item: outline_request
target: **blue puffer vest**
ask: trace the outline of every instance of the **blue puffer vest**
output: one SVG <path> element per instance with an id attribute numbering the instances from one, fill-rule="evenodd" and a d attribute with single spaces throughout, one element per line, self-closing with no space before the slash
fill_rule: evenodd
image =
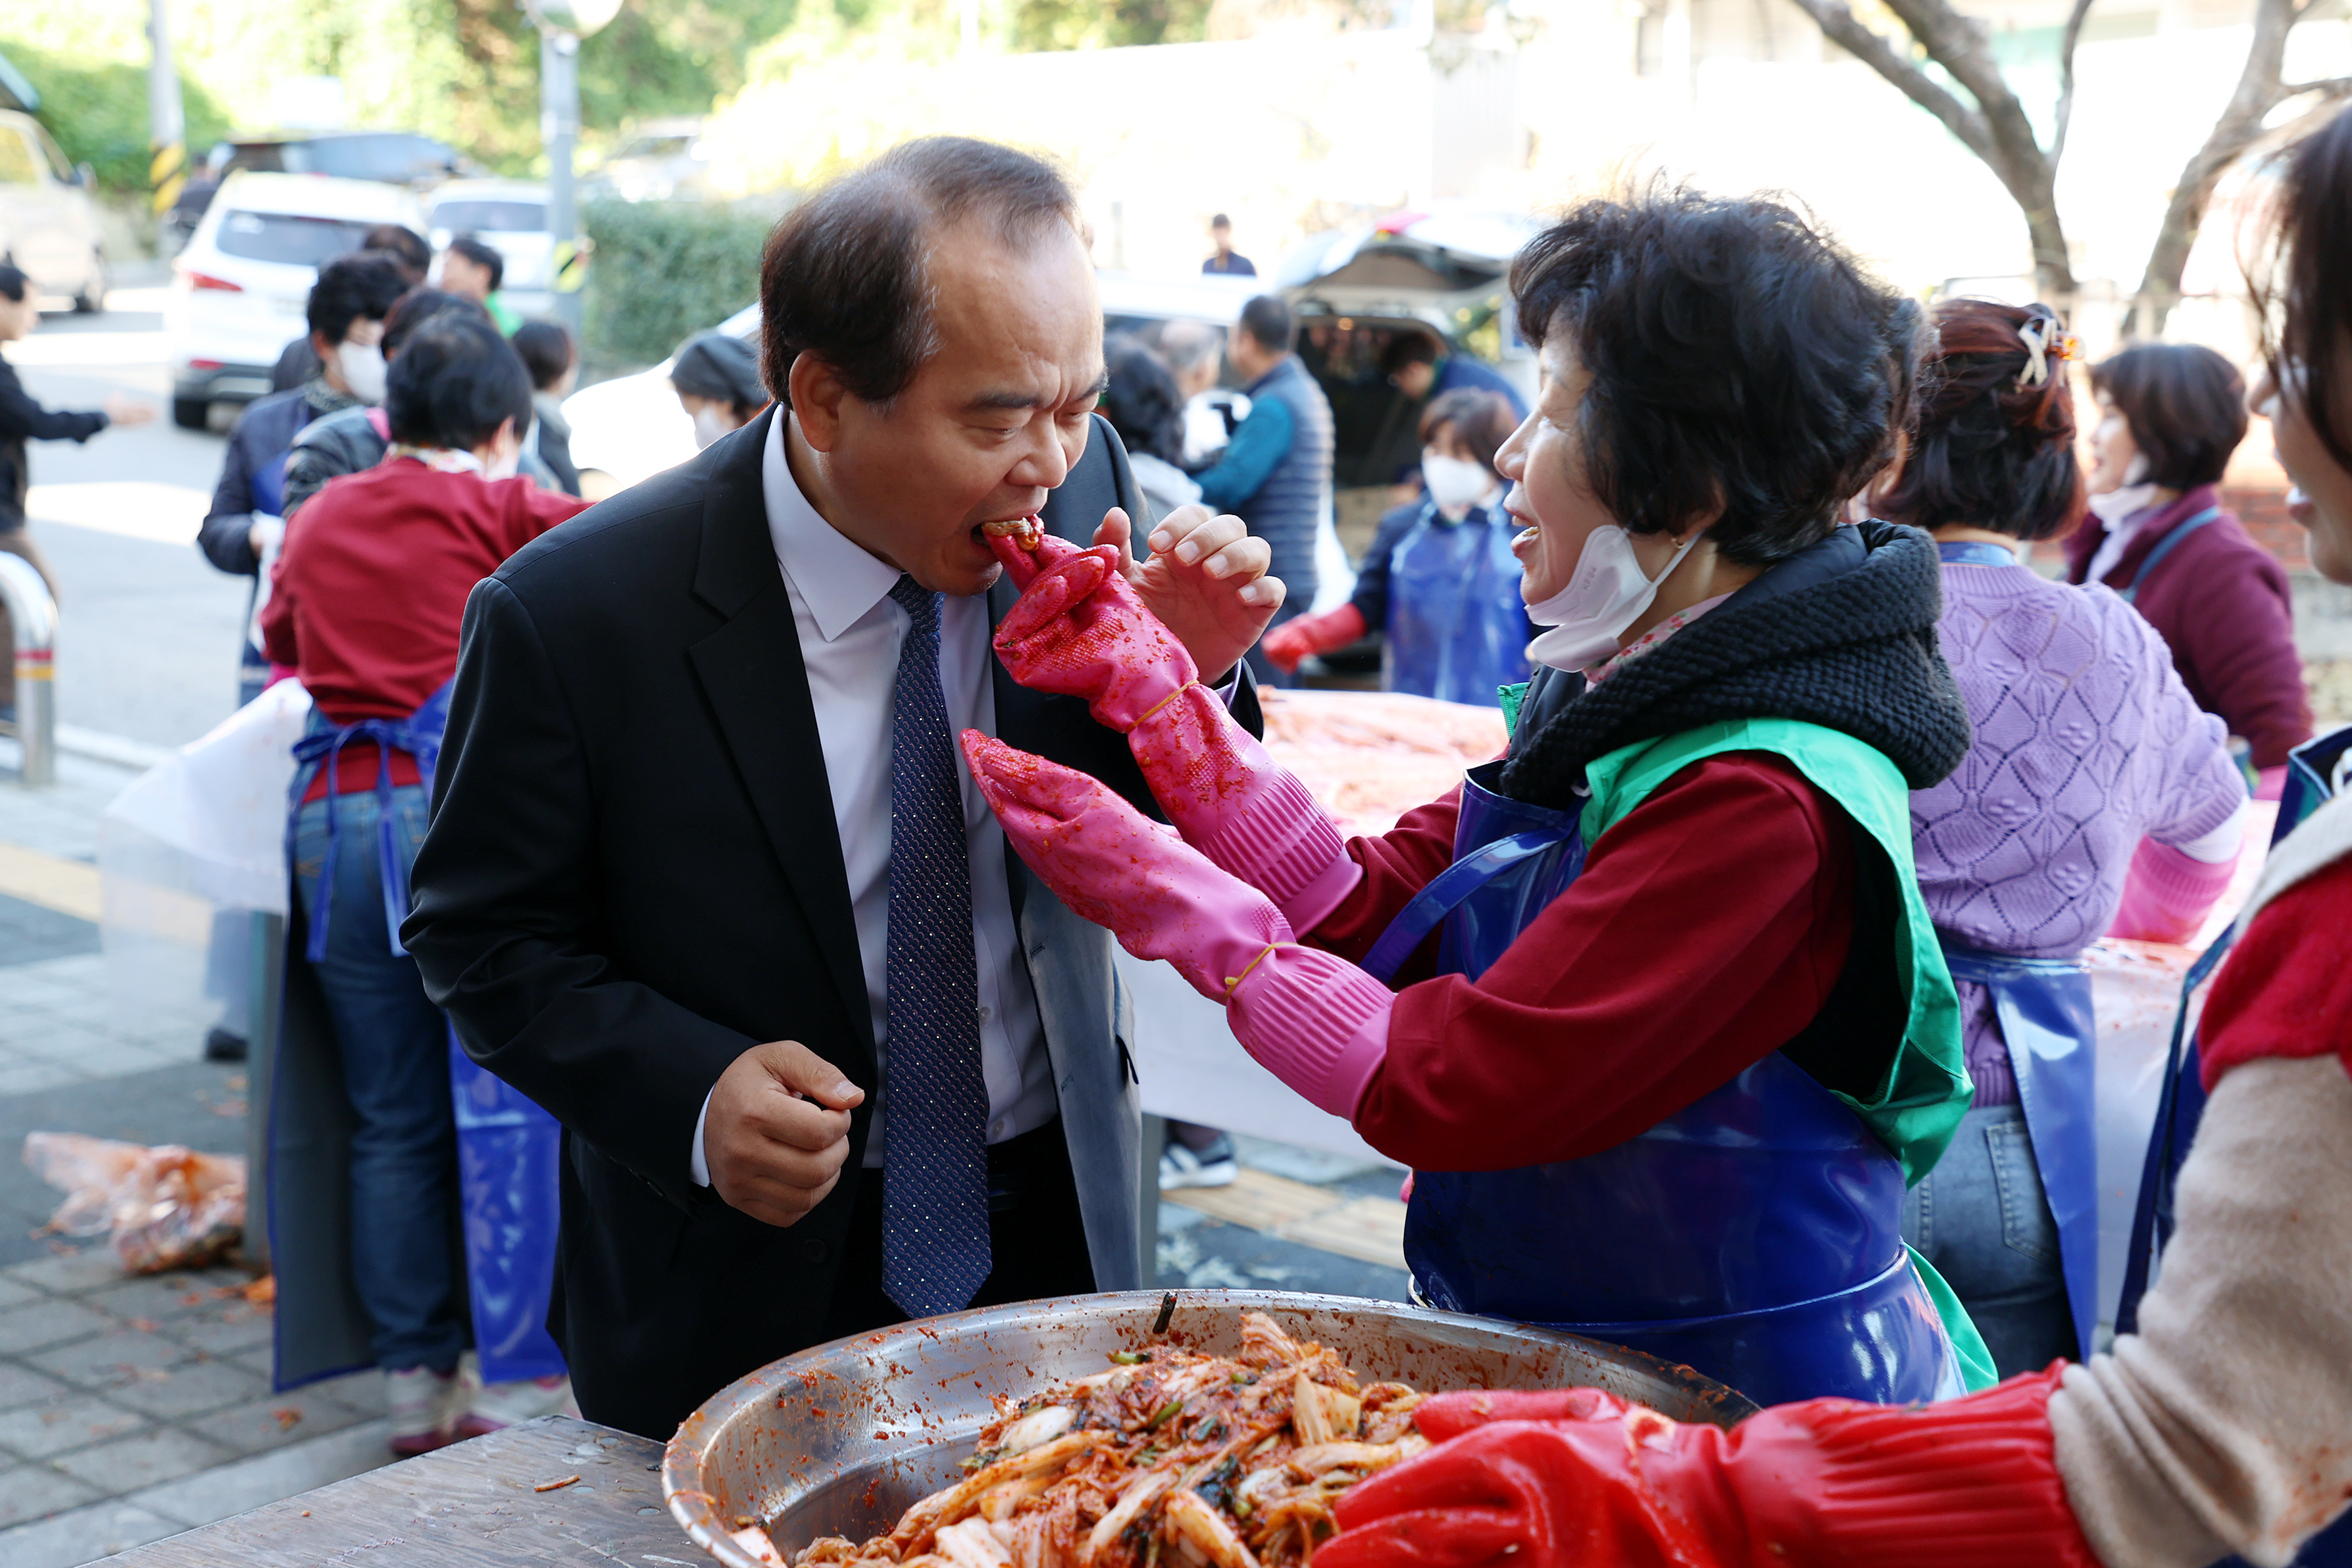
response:
<path id="1" fill-rule="evenodd" d="M 1253 534 L 1266 540 L 1272 549 L 1271 571 L 1286 584 L 1288 602 L 1302 606 L 1311 603 L 1317 590 L 1315 545 L 1318 523 L 1331 486 L 1334 430 L 1331 410 L 1322 391 L 1294 353 L 1246 390 L 1251 399 L 1274 398 L 1286 405 L 1293 417 L 1294 434 L 1290 448 L 1259 488 L 1238 510 Z"/>

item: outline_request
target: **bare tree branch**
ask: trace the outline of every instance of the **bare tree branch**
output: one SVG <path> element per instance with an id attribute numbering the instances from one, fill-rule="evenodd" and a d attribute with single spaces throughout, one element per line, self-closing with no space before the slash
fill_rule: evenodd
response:
<path id="1" fill-rule="evenodd" d="M 2075 53 L 2085 20 L 2094 0 L 2074 0 L 2062 38 L 2060 57 L 2061 85 L 2054 113 L 2054 129 L 2048 157 L 2053 170 L 2062 159 L 2067 138 L 2075 92 Z"/>
<path id="2" fill-rule="evenodd" d="M 1919 68 L 1881 35 L 1859 22 L 1842 0 L 1795 0 L 1796 4 L 1815 20 L 1825 35 L 1862 60 L 1937 120 L 1979 158 L 1990 162 L 1994 155 L 1992 136 L 1982 116 Z"/>
<path id="3" fill-rule="evenodd" d="M 2280 89 L 2282 99 L 2314 93 L 2331 99 L 2352 95 L 2352 77 L 2340 77 L 2302 83 L 2284 85 Z"/>

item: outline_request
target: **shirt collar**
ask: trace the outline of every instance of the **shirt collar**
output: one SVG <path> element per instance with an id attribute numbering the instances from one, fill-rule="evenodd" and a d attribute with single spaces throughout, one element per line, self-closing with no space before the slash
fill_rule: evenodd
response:
<path id="1" fill-rule="evenodd" d="M 836 640 L 887 596 L 901 574 L 864 549 L 825 521 L 804 497 L 790 469 L 784 444 L 788 414 L 781 407 L 772 420 L 762 460 L 761 482 L 770 534 L 776 557 L 827 643 Z"/>

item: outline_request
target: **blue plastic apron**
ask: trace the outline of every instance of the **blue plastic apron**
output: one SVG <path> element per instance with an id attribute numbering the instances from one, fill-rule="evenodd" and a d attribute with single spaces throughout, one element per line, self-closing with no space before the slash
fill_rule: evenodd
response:
<path id="1" fill-rule="evenodd" d="M 2062 1270 L 2080 1354 L 2088 1355 L 2097 1318 L 2097 1188 L 2095 1109 L 2095 1024 L 2089 975 L 2076 961 L 2022 958 L 1972 950 L 1944 938 L 1943 949 L 1953 980 L 1984 984 L 1992 993 L 2046 1199 L 2059 1233 Z"/>
<path id="2" fill-rule="evenodd" d="M 2196 1039 L 2186 1030 L 2189 999 L 2218 966 L 2235 938 L 2234 925 L 2201 954 L 2186 977 L 2169 1047 L 2166 1074 L 2143 1172 L 2116 1322 L 2117 1335 L 2137 1331 L 2137 1310 L 2147 1288 L 2153 1262 L 2172 1234 L 2174 1189 L 2206 1103 Z M 2341 789 L 2352 767 L 2352 727 L 2311 740 L 2291 753 L 2272 843 L 2273 848 Z M 2352 1514 L 2347 1514 L 2305 1543 L 2291 1568 L 2352 1568 Z M 2241 1558 L 2225 1559 L 2220 1568 L 2251 1568 Z"/>
<path id="3" fill-rule="evenodd" d="M 1766 1405 L 1828 1395 L 1900 1404 L 1962 1393 L 1960 1370 L 1940 1318 L 1899 1235 L 1903 1166 L 1853 1111 L 1777 1051 L 1706 1096 L 1616 1147 L 1580 1159 L 1495 1172 L 1416 1172 L 1404 1246 L 1415 1283 L 1430 1305 L 1570 1331 L 1685 1363 Z M 1492 791 L 1501 763 L 1487 763 L 1465 776 L 1453 865 L 1423 889 L 1375 943 L 1362 967 L 1384 981 L 1440 926 L 1439 970 L 1477 977 L 1583 869 L 1580 813 L 1534 807 Z"/>
<path id="4" fill-rule="evenodd" d="M 546 1112 L 468 1059 L 451 1030 L 447 1048 L 459 1168 L 460 1207 L 474 1335 L 483 1379 L 493 1384 L 562 1374 L 562 1356 L 544 1326 L 552 1282 L 560 1204 L 561 1126 Z M 405 862 L 397 845 L 390 758 L 394 748 L 410 754 L 428 791 L 445 733 L 453 679 L 404 720 L 366 719 L 338 727 L 313 707 L 307 732 L 293 750 L 298 765 L 289 797 L 288 864 L 294 864 L 293 827 L 313 779 L 325 768 L 327 843 L 304 956 L 312 965 L 323 960 L 343 832 L 337 809 L 340 754 L 353 740 L 372 740 L 378 747 L 378 829 L 375 843 L 392 954 L 405 955 L 397 932 L 411 905 Z"/>
<path id="5" fill-rule="evenodd" d="M 1445 520 L 1432 502 L 1391 551 L 1389 564 L 1389 606 L 1385 630 L 1389 690 L 1485 706 L 1496 706 L 1498 688 L 1528 679 L 1527 644 L 1531 640 L 1520 587 L 1524 573 L 1508 548 L 1513 531 L 1493 520 L 1504 514 L 1475 508 L 1458 523 Z"/>

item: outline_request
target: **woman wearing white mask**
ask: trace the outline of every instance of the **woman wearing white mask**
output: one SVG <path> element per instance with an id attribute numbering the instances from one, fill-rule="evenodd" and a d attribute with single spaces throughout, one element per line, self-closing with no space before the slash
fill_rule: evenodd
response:
<path id="1" fill-rule="evenodd" d="M 2102 582 L 2125 597 L 2168 642 L 2180 679 L 2203 710 L 2216 715 L 2248 746 L 2261 799 L 2277 799 L 2288 753 L 2312 737 L 2313 723 L 2293 633 L 2292 601 L 2285 571 L 2220 504 L 2218 486 L 2248 426 L 2243 380 L 2226 359 L 2198 344 L 2145 344 L 2115 355 L 2092 371 L 2101 417 L 2093 439 L 2096 463 L 2088 483 L 2093 517 L 2068 542 L 2070 582 Z"/>
<path id="2" fill-rule="evenodd" d="M 1496 453 L 1517 421 L 1507 399 L 1489 391 L 1460 388 L 1433 399 L 1422 416 L 1423 497 L 1387 513 L 1367 551 L 1349 602 L 1319 614 L 1299 617 L 1271 631 L 1262 643 L 1269 660 L 1287 673 L 1305 656 L 1345 647 L 1376 626 L 1384 632 L 1383 682 L 1386 689 L 1469 704 L 1495 706 L 1500 688 L 1526 682 L 1529 668 L 1525 647 L 1535 633 L 1520 593 L 1521 571 L 1509 545 L 1519 526 L 1502 507 L 1505 483 L 1494 467 Z"/>
<path id="3" fill-rule="evenodd" d="M 277 1363 L 282 1387 L 349 1367 L 362 1353 L 385 1372 L 394 1454 L 415 1453 L 449 1442 L 469 1414 L 458 1362 L 469 1340 L 498 1341 L 467 1332 L 467 1291 L 452 1262 L 451 1217 L 459 1186 L 446 1028 L 395 932 L 407 909 L 406 874 L 421 841 L 468 596 L 515 551 L 587 505 L 512 476 L 532 411 L 530 379 L 515 350 L 478 311 L 436 317 L 409 335 L 390 371 L 386 409 L 392 444 L 383 463 L 329 480 L 289 529 L 260 622 L 269 658 L 294 668 L 314 702 L 291 793 L 289 843 L 295 889 L 289 935 L 287 1009 L 265 1095 L 274 1137 L 269 1205 L 280 1268 Z M 472 1411 L 478 1427 L 561 1402 L 562 1389 L 541 1389 L 497 1385 Z M 471 1241 L 513 1242 L 509 1236 L 468 1225 Z"/>
<path id="4" fill-rule="evenodd" d="M 999 654 L 1024 683 L 1082 695 L 1122 728 L 1181 842 L 1087 778 L 971 736 L 966 753 L 1018 852 L 1057 894 L 1224 1004 L 1240 1042 L 1278 1078 L 1415 1172 L 1404 1245 L 1419 1293 L 1433 1306 L 1561 1327 L 1682 1361 L 1761 1400 L 1829 1395 L 1909 1403 L 1989 1385 L 1992 1371 L 1964 1310 L 1899 1235 L 1904 1190 L 1933 1166 L 1969 1105 L 1956 995 L 1915 880 L 1908 791 L 1945 778 L 1969 747 L 1967 712 L 1936 649 L 1939 561 L 1925 533 L 1881 522 L 1839 527 L 1838 509 L 1891 459 L 1912 403 L 1922 316 L 1787 207 L 1666 190 L 1580 207 L 1528 245 L 1511 274 L 1518 321 L 1540 354 L 1540 402 L 1497 454 L 1540 669 L 1514 703 L 1511 752 L 1380 837 L 1344 841 L 1301 787 L 1240 729 L 1089 556 L 1041 576 L 998 632 Z"/>
<path id="5" fill-rule="evenodd" d="M 756 352 L 749 343 L 714 329 L 696 336 L 681 347 L 673 362 L 670 378 L 681 405 L 693 423 L 697 450 L 707 448 L 720 437 L 744 425 L 772 400 L 760 380 Z"/>

